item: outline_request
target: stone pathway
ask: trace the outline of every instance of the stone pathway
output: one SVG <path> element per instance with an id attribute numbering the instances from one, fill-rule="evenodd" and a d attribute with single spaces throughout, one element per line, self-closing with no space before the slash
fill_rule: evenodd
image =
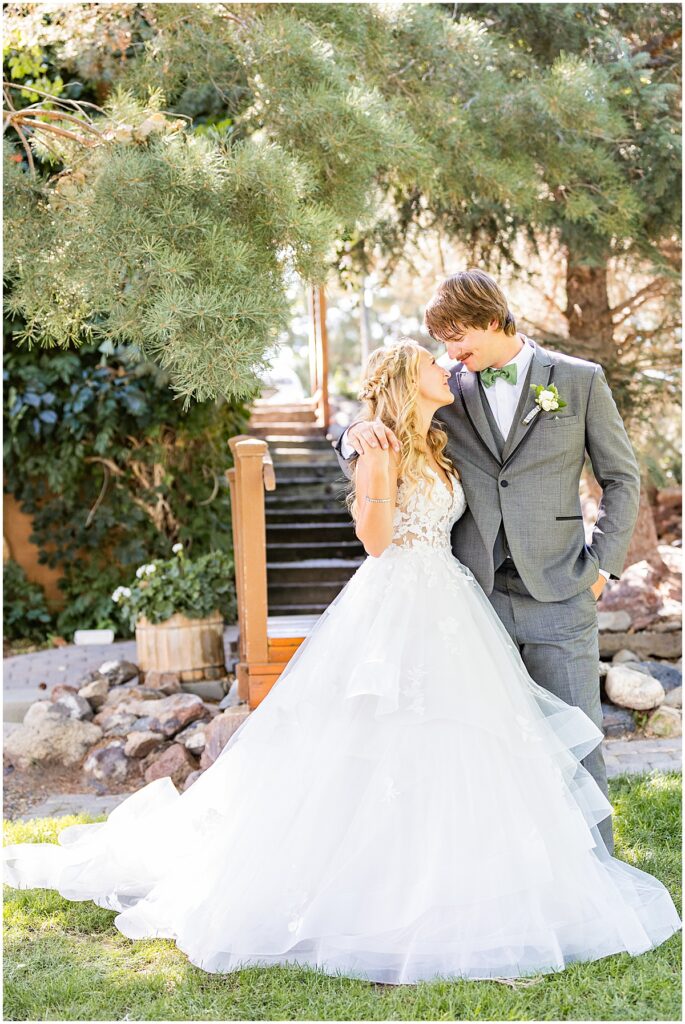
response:
<path id="1" fill-rule="evenodd" d="M 639 774 L 653 770 L 662 771 L 682 771 L 682 738 L 654 738 L 648 739 L 623 740 L 619 739 L 605 741 L 603 748 L 608 777 L 611 778 L 622 773 Z"/>
<path id="2" fill-rule="evenodd" d="M 33 653 L 16 655 L 3 660 L 3 722 L 20 722 L 29 706 L 36 701 L 45 699 L 56 684 L 76 685 L 87 673 L 98 668 L 104 661 L 118 659 L 136 662 L 136 644 L 134 639 L 110 644 L 74 645 L 47 649 Z M 230 655 L 230 645 L 237 637 L 237 625 L 226 627 L 224 634 L 224 643 L 227 661 Z"/>

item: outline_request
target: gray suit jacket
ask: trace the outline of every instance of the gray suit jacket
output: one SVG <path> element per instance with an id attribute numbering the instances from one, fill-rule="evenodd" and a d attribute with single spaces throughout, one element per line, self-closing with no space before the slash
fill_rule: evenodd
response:
<path id="1" fill-rule="evenodd" d="M 452 530 L 452 546 L 455 556 L 471 570 L 487 595 L 494 587 L 493 548 L 502 521 L 513 560 L 525 585 L 533 597 L 542 602 L 567 600 L 595 583 L 600 565 L 616 579 L 621 574 L 638 512 L 640 479 L 636 457 L 600 365 L 548 350 L 530 341 L 534 348 L 529 385 L 523 396 L 501 455 L 483 406 L 476 375 L 457 364 L 449 381 L 456 401 L 438 411 L 435 419 L 448 433 L 447 453 L 460 473 L 468 508 Z M 591 546 L 586 545 L 578 488 L 586 450 L 603 493 Z M 525 424 L 528 414 L 537 406 L 530 386 L 554 383 L 567 406 L 555 413 L 540 412 Z M 340 455 L 340 440 L 335 447 L 343 470 L 350 476 L 350 467 Z"/>

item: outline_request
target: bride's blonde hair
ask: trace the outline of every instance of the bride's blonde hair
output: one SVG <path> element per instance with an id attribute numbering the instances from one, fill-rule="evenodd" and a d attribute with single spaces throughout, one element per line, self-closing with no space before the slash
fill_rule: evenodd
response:
<path id="1" fill-rule="evenodd" d="M 438 466 L 458 477 L 458 472 L 444 453 L 447 442 L 447 434 L 432 423 L 425 440 L 419 429 L 420 419 L 418 406 L 419 388 L 419 374 L 421 347 L 414 339 L 404 337 L 391 347 L 375 349 L 370 355 L 358 398 L 365 403 L 361 420 L 379 419 L 395 433 L 400 445 L 398 472 L 398 481 L 409 485 L 410 491 L 414 489 L 421 478 L 433 485 L 436 478 L 429 473 L 428 454 L 432 455 Z M 354 475 L 351 490 L 346 499 L 352 513 L 356 494 Z"/>

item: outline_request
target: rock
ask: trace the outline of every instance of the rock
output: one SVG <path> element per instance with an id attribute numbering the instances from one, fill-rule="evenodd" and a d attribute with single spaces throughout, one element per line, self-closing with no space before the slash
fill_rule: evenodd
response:
<path id="1" fill-rule="evenodd" d="M 236 678 L 232 683 L 228 693 L 223 698 L 218 705 L 218 709 L 222 711 L 235 706 L 245 703 L 238 695 L 238 681 Z"/>
<path id="2" fill-rule="evenodd" d="M 55 762 L 65 765 L 77 764 L 92 745 L 102 738 L 103 732 L 96 724 L 67 717 L 63 718 L 42 713 L 40 717 L 12 732 L 4 741 L 4 750 L 9 759 L 16 767 L 25 768 L 35 764 Z"/>
<path id="3" fill-rule="evenodd" d="M 116 740 L 91 752 L 84 762 L 83 769 L 85 773 L 100 781 L 122 781 L 126 779 L 131 763 L 125 752 L 123 740 Z"/>
<path id="4" fill-rule="evenodd" d="M 203 769 L 197 769 L 190 773 L 182 784 L 181 787 L 182 791 L 186 791 L 203 773 Z"/>
<path id="5" fill-rule="evenodd" d="M 659 680 L 664 688 L 666 692 L 682 685 L 682 671 L 671 664 L 653 661 L 639 662 L 633 666 L 635 670 L 644 672 Z"/>
<path id="6" fill-rule="evenodd" d="M 162 672 L 151 670 L 145 674 L 145 686 L 151 689 L 156 690 L 168 695 L 182 691 L 180 676 L 176 673 L 172 672 Z"/>
<path id="7" fill-rule="evenodd" d="M 173 783 L 178 786 L 182 784 L 191 772 L 195 771 L 198 767 L 196 759 L 187 751 L 183 745 L 175 742 L 158 755 L 152 755 L 152 761 L 145 770 L 144 776 L 147 783 L 163 777 L 170 777 Z"/>
<path id="8" fill-rule="evenodd" d="M 112 736 L 110 735 L 120 736 L 127 735 L 133 728 L 137 721 L 136 716 L 120 709 L 117 708 L 113 709 L 107 709 L 97 714 L 94 718 L 94 722 L 102 728 L 104 735 Z"/>
<path id="9" fill-rule="evenodd" d="M 127 737 L 124 749 L 127 756 L 135 758 L 142 758 L 154 751 L 159 750 L 165 741 L 161 734 L 146 730 L 148 731 L 134 731 L 129 733 Z"/>
<path id="10" fill-rule="evenodd" d="M 600 679 L 604 679 L 608 673 L 611 666 L 610 663 L 599 661 L 599 675 Z"/>
<path id="11" fill-rule="evenodd" d="M 621 707 L 637 710 L 645 710 L 655 708 L 663 702 L 665 694 L 661 682 L 643 673 L 638 672 L 626 665 L 618 665 L 611 668 L 606 679 L 606 693 L 610 700 Z"/>
<path id="12" fill-rule="evenodd" d="M 23 718 L 24 725 L 31 725 L 35 724 L 45 716 L 51 706 L 51 701 L 46 699 L 33 703 L 27 710 Z"/>
<path id="13" fill-rule="evenodd" d="M 109 690 L 109 684 L 106 677 L 98 675 L 98 678 L 85 684 L 78 690 L 78 694 L 89 702 L 92 707 L 97 711 L 105 703 Z"/>
<path id="14" fill-rule="evenodd" d="M 144 716 L 137 719 L 131 729 L 132 732 L 140 730 L 141 731 L 151 731 L 151 726 L 154 720 L 151 716 Z"/>
<path id="15" fill-rule="evenodd" d="M 650 715 L 645 731 L 645 735 L 649 736 L 670 737 L 678 737 L 682 735 L 682 716 L 681 711 L 669 706 L 661 706 Z"/>
<path id="16" fill-rule="evenodd" d="M 658 548 L 659 559 L 652 564 L 644 559 L 624 569 L 620 580 L 613 580 L 604 589 L 598 611 L 603 612 L 625 611 L 631 616 L 633 630 L 647 630 L 659 622 L 680 617 L 682 610 L 682 552 L 679 547 L 660 544 Z M 664 658 L 670 656 L 652 651 L 639 652 Z"/>
<path id="17" fill-rule="evenodd" d="M 137 666 L 130 662 L 122 660 L 109 660 L 100 665 L 98 672 L 107 678 L 110 686 L 116 686 L 133 680 L 137 682 L 139 678 L 139 671 Z"/>
<path id="18" fill-rule="evenodd" d="M 641 632 L 631 633 L 615 633 L 607 632 L 599 634 L 600 656 L 605 660 L 623 649 L 627 648 L 634 652 L 639 660 L 650 658 L 661 658 L 669 660 L 674 660 L 680 656 L 682 643 L 682 631 L 664 633 L 646 630 Z"/>
<path id="19" fill-rule="evenodd" d="M 610 704 L 602 704 L 603 720 L 603 729 L 606 737 L 610 738 L 623 736 L 636 731 L 636 725 L 632 714 L 628 709 L 616 707 Z"/>
<path id="20" fill-rule="evenodd" d="M 612 664 L 620 664 L 632 662 L 638 662 L 639 660 L 638 656 L 632 651 L 628 649 L 621 649 L 615 653 L 612 659 Z"/>
<path id="21" fill-rule="evenodd" d="M 598 611 L 598 627 L 601 632 L 607 631 L 614 632 L 625 632 L 630 629 L 632 622 L 630 614 L 626 611 Z"/>
<path id="22" fill-rule="evenodd" d="M 77 693 L 75 694 L 70 693 L 64 695 L 52 704 L 50 710 L 51 714 L 64 708 L 67 716 L 75 719 L 88 720 L 93 718 L 93 709 L 88 701 Z"/>
<path id="23" fill-rule="evenodd" d="M 105 704 L 109 706 L 114 706 L 127 702 L 160 699 L 162 695 L 151 688 L 134 685 L 124 684 L 110 689 Z"/>
<path id="24" fill-rule="evenodd" d="M 50 691 L 50 701 L 53 703 L 62 697 L 71 694 L 78 694 L 78 688 L 67 684 L 58 684 Z"/>
<path id="25" fill-rule="evenodd" d="M 180 693 L 169 696 L 153 701 L 141 701 L 137 713 L 152 716 L 153 720 L 150 726 L 152 730 L 161 732 L 168 737 L 172 736 L 194 720 L 207 717 L 207 709 L 200 697 L 193 694 Z"/>
<path id="26" fill-rule="evenodd" d="M 181 743 L 194 754 L 199 756 L 204 748 L 206 741 L 205 731 L 209 723 L 204 720 L 196 720 L 187 727 L 176 734 L 175 741 Z"/>
<path id="27" fill-rule="evenodd" d="M 666 706 L 678 709 L 682 709 L 682 685 L 667 692 L 664 702 L 662 706 Z"/>
<path id="28" fill-rule="evenodd" d="M 208 723 L 205 732 L 205 745 L 200 762 L 200 767 L 204 769 L 210 766 L 216 759 L 230 738 L 249 716 L 250 711 L 246 704 L 228 709 Z"/>

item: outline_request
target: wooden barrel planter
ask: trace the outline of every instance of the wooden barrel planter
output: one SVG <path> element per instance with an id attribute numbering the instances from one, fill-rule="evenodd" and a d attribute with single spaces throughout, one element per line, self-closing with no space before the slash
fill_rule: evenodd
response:
<path id="1" fill-rule="evenodd" d="M 152 670 L 178 673 L 181 682 L 193 682 L 223 678 L 227 675 L 223 638 L 224 621 L 220 613 L 216 612 L 204 619 L 194 619 L 181 614 L 175 614 L 165 621 L 153 624 L 142 616 L 136 623 L 137 658 L 140 669 L 144 672 Z"/>

